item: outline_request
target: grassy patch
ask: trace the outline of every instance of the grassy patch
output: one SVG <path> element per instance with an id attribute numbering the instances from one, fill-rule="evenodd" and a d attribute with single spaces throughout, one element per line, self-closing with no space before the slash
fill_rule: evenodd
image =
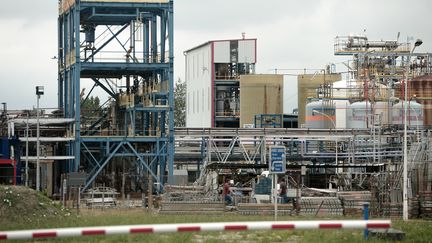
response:
<path id="1" fill-rule="evenodd" d="M 67 238 L 52 240 L 52 242 L 149 242 L 153 243 L 158 242 L 305 242 L 309 243 L 314 242 L 364 242 L 362 230 L 281 230 L 279 231 L 255 231 L 233 232 L 185 233 L 149 234 L 123 235 L 89 237 L 71 238 Z M 66 218 L 48 221 L 42 228 L 65 227 L 116 225 L 141 224 L 178 223 L 205 222 L 255 221 L 269 221 L 273 220 L 273 216 L 242 216 L 231 214 L 210 216 L 190 215 L 161 215 L 140 209 L 130 210 L 114 210 L 112 209 L 103 211 L 99 210 L 82 210 L 80 215 Z M 398 220 L 393 222 L 393 227 L 402 230 L 407 234 L 405 242 L 431 242 L 432 236 L 432 221 L 414 220 L 407 223 Z M 19 229 L 41 228 L 39 224 L 27 223 L 11 222 L 8 228 Z M 312 218 L 282 216 L 278 220 L 306 220 Z M 367 242 L 386 242 L 386 241 L 371 239 Z M 324 220 L 329 218 L 314 218 Z M 51 242 L 51 240 L 46 240 L 46 242 Z"/>
<path id="2" fill-rule="evenodd" d="M 81 210 L 80 214 L 64 209 L 57 203 L 53 202 L 41 194 L 29 189 L 21 187 L 12 187 L 0 186 L 0 231 L 27 229 L 100 226 L 119 225 L 150 224 L 178 223 L 211 222 L 256 221 L 272 221 L 274 216 L 265 216 L 257 215 L 247 216 L 228 213 L 217 215 L 162 215 L 142 209 L 124 210 L 107 209 L 103 211 L 99 209 L 89 210 Z M 152 243 L 159 242 L 290 242 L 304 242 L 308 243 L 323 242 L 364 242 L 362 230 L 280 230 L 278 231 L 257 231 L 188 233 L 145 234 L 87 237 L 65 238 L 42 240 L 46 242 L 148 242 Z M 432 221 L 418 220 L 412 220 L 407 223 L 400 220 L 393 220 L 393 228 L 406 232 L 405 242 L 432 242 Z M 347 217 L 330 218 L 326 217 L 303 217 L 279 216 L 278 220 L 312 220 L 341 219 L 354 219 Z M 382 240 L 371 239 L 367 242 L 387 242 Z"/>

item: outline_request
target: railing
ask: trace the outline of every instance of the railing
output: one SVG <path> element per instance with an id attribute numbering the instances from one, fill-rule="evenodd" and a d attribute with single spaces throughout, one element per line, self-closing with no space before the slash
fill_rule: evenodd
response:
<path id="1" fill-rule="evenodd" d="M 234 76 L 224 75 L 217 75 L 216 77 L 215 75 L 215 80 L 229 80 L 236 81 L 240 79 L 240 76 L 238 75 Z"/>
<path id="2" fill-rule="evenodd" d="M 216 117 L 240 117 L 240 111 L 228 111 L 226 112 L 215 112 Z"/>
<path id="3" fill-rule="evenodd" d="M 366 37 L 360 36 L 341 36 L 335 38 L 334 49 L 334 55 L 343 55 L 345 54 L 350 55 L 354 53 L 364 53 L 369 52 L 373 50 L 376 50 L 380 52 L 410 52 L 410 43 L 399 43 L 396 41 L 369 41 Z"/>
<path id="4" fill-rule="evenodd" d="M 169 63 L 169 51 L 165 52 L 165 59 L 162 63 L 162 56 L 160 52 L 155 56 L 151 53 L 144 53 L 144 55 L 142 51 L 137 51 L 135 56 L 129 54 L 124 51 L 99 51 L 96 55 L 92 56 L 92 52 L 88 50 L 84 51 L 82 49 L 81 54 L 81 62 L 90 62 L 99 63 L 110 62 L 133 63 L 148 63 L 152 64 L 157 63 L 157 64 L 164 63 Z M 85 56 L 85 51 L 87 54 Z"/>

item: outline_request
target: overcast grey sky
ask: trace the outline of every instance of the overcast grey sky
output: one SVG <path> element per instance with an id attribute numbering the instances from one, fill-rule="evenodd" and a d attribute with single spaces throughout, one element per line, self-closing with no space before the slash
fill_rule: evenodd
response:
<path id="1" fill-rule="evenodd" d="M 335 36 L 353 33 L 362 33 L 364 29 L 369 39 L 395 39 L 398 32 L 401 32 L 401 41 L 410 36 L 423 39 L 424 43 L 417 51 L 422 52 L 432 52 L 432 22 L 429 20 L 432 8 L 432 0 L 413 0 L 409 1 L 395 0 L 363 0 L 359 1 L 339 0 L 307 0 L 299 1 L 277 0 L 266 1 L 248 0 L 175 0 L 175 77 L 184 79 L 184 62 L 183 51 L 209 40 L 241 38 L 241 33 L 245 31 L 247 38 L 258 38 L 258 60 L 256 69 L 258 73 L 270 73 L 271 69 L 322 68 L 327 64 L 340 62 L 349 59 L 333 56 L 333 42 Z M 41 107 L 57 107 L 57 61 L 50 58 L 57 55 L 57 21 L 58 9 L 56 0 L 16 0 L 12 1 L 0 1 L 0 29 L 3 33 L 0 39 L 0 102 L 7 102 L 10 109 L 23 109 L 35 106 L 36 100 L 34 89 L 35 85 L 44 85 L 46 94 L 41 99 Z M 296 105 L 297 100 L 295 87 L 296 79 L 286 77 L 285 111 L 291 111 Z"/>

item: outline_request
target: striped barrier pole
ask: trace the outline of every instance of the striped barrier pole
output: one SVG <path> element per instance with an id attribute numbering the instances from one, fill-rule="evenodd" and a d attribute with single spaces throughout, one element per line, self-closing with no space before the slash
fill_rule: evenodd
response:
<path id="1" fill-rule="evenodd" d="M 143 225 L 109 226 L 91 227 L 69 228 L 30 230 L 8 231 L 0 232 L 0 240 L 38 239 L 43 238 L 78 237 L 82 236 L 105 235 L 126 234 L 149 233 L 189 232 L 224 231 L 266 230 L 290 230 L 299 229 L 303 230 L 314 229 L 366 229 L 377 228 L 386 229 L 391 227 L 391 220 L 334 220 L 332 221 L 284 221 L 244 222 L 205 223 L 169 224 Z"/>

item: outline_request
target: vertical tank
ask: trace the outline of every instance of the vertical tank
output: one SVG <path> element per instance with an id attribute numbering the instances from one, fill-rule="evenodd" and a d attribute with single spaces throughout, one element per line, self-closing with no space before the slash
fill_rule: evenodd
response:
<path id="1" fill-rule="evenodd" d="M 368 128 L 368 124 L 371 117 L 372 112 L 371 103 L 368 101 L 362 101 L 360 102 L 355 102 L 349 105 L 348 105 L 346 113 L 347 117 L 347 128 L 352 129 L 361 129 Z"/>
<path id="2" fill-rule="evenodd" d="M 383 125 L 388 125 L 392 124 L 392 111 L 391 113 L 392 107 L 392 103 L 388 101 L 387 102 L 383 101 L 379 101 L 381 102 L 376 102 L 374 105 L 374 113 L 378 120 L 378 116 L 381 122 L 380 124 Z"/>
<path id="3" fill-rule="evenodd" d="M 334 103 L 329 101 L 324 101 L 320 100 L 318 101 L 314 101 L 306 105 L 305 127 L 308 128 L 323 129 L 327 129 L 334 128 L 336 120 L 335 113 L 336 115 L 336 109 Z"/>
<path id="4" fill-rule="evenodd" d="M 217 99 L 216 100 L 216 115 L 219 116 L 223 116 L 225 111 L 227 101 L 225 101 L 227 97 L 228 92 L 226 88 L 224 87 L 217 87 L 216 94 Z"/>
<path id="5" fill-rule="evenodd" d="M 423 118 L 424 120 L 423 111 L 423 105 L 420 104 L 415 101 L 408 101 L 407 104 L 407 125 L 412 127 L 423 126 Z M 395 125 L 403 125 L 404 119 L 404 106 L 405 102 L 404 101 L 400 101 L 400 102 L 393 105 L 392 118 L 394 126 Z"/>

